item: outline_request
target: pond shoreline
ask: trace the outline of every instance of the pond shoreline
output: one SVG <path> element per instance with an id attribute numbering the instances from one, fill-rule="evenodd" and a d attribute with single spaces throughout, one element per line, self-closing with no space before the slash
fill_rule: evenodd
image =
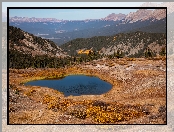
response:
<path id="1" fill-rule="evenodd" d="M 70 95 L 74 96 L 87 95 L 100 95 L 105 93 L 111 89 L 113 85 L 107 82 L 102 80 L 95 76 L 88 76 L 80 74 L 75 74 L 77 75 L 70 75 L 60 78 L 46 79 L 31 81 L 24 84 L 26 86 L 37 86 L 53 88 L 54 89 L 63 92 L 66 97 Z"/>

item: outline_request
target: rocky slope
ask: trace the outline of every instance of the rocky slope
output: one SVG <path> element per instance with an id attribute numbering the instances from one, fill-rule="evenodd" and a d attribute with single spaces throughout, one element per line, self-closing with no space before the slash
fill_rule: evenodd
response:
<path id="1" fill-rule="evenodd" d="M 60 48 L 53 42 L 47 39 L 42 39 L 41 37 L 37 37 L 32 34 L 28 33 L 24 31 L 19 28 L 13 27 L 14 26 L 9 26 L 9 50 L 15 50 L 21 53 L 26 54 L 31 54 L 32 56 L 39 55 L 59 56 L 65 56 L 65 55 L 61 48 Z"/>
<path id="2" fill-rule="evenodd" d="M 127 15 L 125 19 L 127 22 L 132 23 L 138 21 L 142 21 L 149 20 L 153 21 L 160 20 L 166 17 L 166 10 L 164 9 L 148 10 L 146 9 L 140 9 L 135 12 L 132 12 Z"/>

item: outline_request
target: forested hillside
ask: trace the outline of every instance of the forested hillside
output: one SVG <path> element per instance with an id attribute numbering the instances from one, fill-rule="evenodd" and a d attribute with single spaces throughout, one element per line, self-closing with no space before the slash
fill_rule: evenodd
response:
<path id="1" fill-rule="evenodd" d="M 137 31 L 138 32 L 122 33 L 111 36 L 97 36 L 90 38 L 79 38 L 71 41 L 67 43 L 60 46 L 66 52 L 70 55 L 72 55 L 76 54 L 78 50 L 83 49 L 91 49 L 91 48 L 95 51 L 100 51 L 100 54 L 111 55 L 109 54 L 114 54 L 118 49 L 123 51 L 126 56 L 137 57 L 143 57 L 146 49 L 148 46 L 155 54 L 159 54 L 160 50 L 161 52 L 162 47 L 166 47 L 166 34 L 164 33 L 149 33 Z"/>
<path id="2" fill-rule="evenodd" d="M 113 36 L 97 36 L 90 38 L 78 38 L 67 43 L 62 45 L 59 47 L 51 41 L 47 39 L 42 39 L 41 37 L 37 37 L 33 35 L 23 31 L 18 28 L 10 26 L 9 29 L 9 62 L 10 60 L 9 67 L 12 68 L 31 68 L 29 67 L 37 68 L 41 68 L 50 67 L 54 68 L 63 67 L 67 65 L 71 65 L 83 62 L 86 62 L 106 56 L 114 55 L 116 57 L 121 57 L 125 56 L 132 57 L 145 57 L 145 53 L 148 47 L 150 49 L 154 56 L 158 54 L 166 52 L 165 47 L 166 49 L 166 35 L 163 33 L 149 33 L 137 31 L 138 32 L 123 33 L 117 34 Z M 82 54 L 78 55 L 78 50 L 87 50 L 91 49 L 91 52 L 87 55 Z"/>
<path id="3" fill-rule="evenodd" d="M 37 37 L 32 34 L 30 34 L 21 30 L 21 29 L 15 27 L 9 26 L 9 68 L 27 68 L 31 67 L 35 68 L 52 67 L 64 66 L 64 62 L 61 60 L 61 56 L 63 58 L 67 56 L 62 50 L 62 49 L 58 47 L 55 43 L 47 39 L 42 39 L 41 37 Z M 54 61 L 57 60 L 56 62 Z"/>

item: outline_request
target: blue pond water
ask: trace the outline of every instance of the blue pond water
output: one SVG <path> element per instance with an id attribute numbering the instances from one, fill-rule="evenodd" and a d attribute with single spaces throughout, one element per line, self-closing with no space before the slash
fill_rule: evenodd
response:
<path id="1" fill-rule="evenodd" d="M 60 79 L 58 79 L 40 80 L 27 82 L 25 85 L 38 86 L 47 87 L 52 88 L 64 93 L 65 96 L 74 95 L 72 96 L 89 95 L 99 95 L 108 92 L 112 87 L 113 86 L 109 83 L 102 80 L 97 77 L 81 75 L 71 75 L 64 78 Z"/>

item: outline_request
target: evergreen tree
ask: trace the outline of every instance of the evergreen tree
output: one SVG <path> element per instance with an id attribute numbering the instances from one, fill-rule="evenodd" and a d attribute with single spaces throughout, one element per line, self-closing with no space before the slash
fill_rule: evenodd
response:
<path id="1" fill-rule="evenodd" d="M 166 51 L 165 47 L 162 47 L 162 48 L 159 54 L 162 56 L 165 56 L 166 55 Z"/>
<path id="2" fill-rule="evenodd" d="M 149 49 L 151 48 L 147 48 L 145 52 L 145 57 L 148 58 L 153 56 L 153 54 L 151 50 Z"/>

